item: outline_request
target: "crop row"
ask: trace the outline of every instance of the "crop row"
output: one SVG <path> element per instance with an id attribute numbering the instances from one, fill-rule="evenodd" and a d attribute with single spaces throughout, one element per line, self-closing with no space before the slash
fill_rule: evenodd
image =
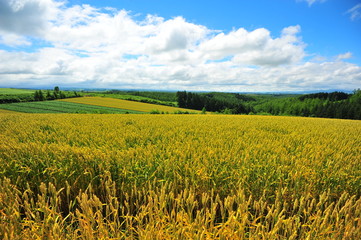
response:
<path id="1" fill-rule="evenodd" d="M 97 106 L 77 103 L 58 101 L 43 101 L 39 102 L 28 102 L 20 103 L 0 104 L 0 108 L 3 109 L 20 112 L 29 113 L 140 113 L 140 112 L 116 108 Z"/>
<path id="2" fill-rule="evenodd" d="M 132 110 L 134 111 L 147 112 L 155 111 L 172 113 L 180 111 L 184 112 L 186 111 L 190 111 L 196 113 L 200 113 L 201 111 L 187 109 L 167 106 L 161 105 L 152 104 L 140 102 L 126 100 L 110 98 L 96 97 L 83 97 L 79 98 L 73 98 L 60 100 L 63 101 L 77 103 L 87 104 L 101 106 L 116 108 Z"/>

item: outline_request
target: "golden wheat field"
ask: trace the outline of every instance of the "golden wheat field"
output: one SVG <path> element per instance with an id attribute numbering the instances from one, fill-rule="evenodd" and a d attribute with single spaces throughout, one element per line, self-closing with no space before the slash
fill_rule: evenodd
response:
<path id="1" fill-rule="evenodd" d="M 361 239 L 361 121 L 321 119 L 289 117 L 205 115 L 144 115 L 0 114 L 0 239 Z"/>
<path id="2" fill-rule="evenodd" d="M 156 110 L 162 112 L 173 113 L 177 111 L 184 111 L 196 113 L 200 113 L 200 111 L 168 106 L 158 105 L 146 103 L 139 102 L 126 100 L 112 98 L 96 97 L 83 97 L 79 98 L 74 98 L 62 99 L 61 101 L 86 104 L 107 107 L 118 108 L 122 109 L 138 111 L 143 112 L 150 112 Z"/>
<path id="3" fill-rule="evenodd" d="M 0 109 L 0 114 L 12 113 L 16 113 L 16 112 L 8 110 L 2 109 Z"/>

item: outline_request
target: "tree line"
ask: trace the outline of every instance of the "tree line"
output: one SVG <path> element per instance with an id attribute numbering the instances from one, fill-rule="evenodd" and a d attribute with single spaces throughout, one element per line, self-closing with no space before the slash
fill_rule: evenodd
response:
<path id="1" fill-rule="evenodd" d="M 310 117 L 332 118 L 347 119 L 356 119 L 361 120 L 361 90 L 355 90 L 353 94 L 349 94 L 341 92 L 323 93 L 308 94 L 297 97 L 281 99 L 273 101 L 266 102 L 259 105 L 255 106 L 255 113 L 268 113 L 274 115 L 286 115 Z"/>
<path id="2" fill-rule="evenodd" d="M 34 101 L 40 101 L 51 100 L 62 99 L 67 98 L 67 95 L 62 91 L 60 91 L 60 89 L 57 85 L 52 92 L 49 90 L 45 91 L 47 92 L 45 93 L 44 94 L 42 90 L 39 90 L 35 91 L 34 96 Z M 77 92 L 74 91 L 74 96 L 72 97 L 76 97 L 78 96 Z"/>
<path id="3" fill-rule="evenodd" d="M 37 90 L 33 93 L 19 94 L 15 94 L 1 95 L 0 98 L 0 104 L 3 103 L 9 103 L 24 102 L 41 101 L 52 100 L 68 98 L 75 97 L 80 97 L 80 94 L 75 91 L 71 92 L 65 91 L 61 91 L 59 87 L 57 85 L 52 91 L 48 90 L 45 91 L 41 90 Z"/>
<path id="4" fill-rule="evenodd" d="M 196 93 L 180 91 L 176 94 L 179 107 L 200 110 L 205 109 L 209 111 L 230 114 L 258 114 L 281 115 L 296 116 L 329 118 L 352 119 L 356 119 L 361 120 L 361 90 L 359 89 L 350 94 L 342 92 L 335 92 L 327 93 L 323 92 L 311 94 L 289 96 L 269 95 L 258 95 L 252 96 L 235 93 Z"/>
<path id="5" fill-rule="evenodd" d="M 339 92 L 335 91 L 337 92 L 325 93 L 327 92 L 322 92 L 318 93 L 310 94 L 303 95 L 298 98 L 302 101 L 303 101 L 306 99 L 320 99 L 332 101 L 336 101 L 345 100 L 349 98 L 352 94 L 348 94 L 343 92 Z"/>
<path id="6" fill-rule="evenodd" d="M 203 95 L 195 93 L 184 91 L 178 91 L 176 95 L 178 104 L 178 106 L 182 108 L 186 108 L 198 110 L 205 110 L 215 112 L 227 113 L 232 114 L 247 114 L 252 111 L 252 108 L 242 103 L 241 101 L 235 102 L 219 99 L 210 94 Z"/>

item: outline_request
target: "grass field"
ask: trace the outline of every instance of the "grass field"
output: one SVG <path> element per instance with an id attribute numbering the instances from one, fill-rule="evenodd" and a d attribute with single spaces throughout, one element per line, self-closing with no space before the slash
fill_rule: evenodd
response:
<path id="1" fill-rule="evenodd" d="M 0 239 L 361 239 L 361 121 L 289 117 L 206 115 L 145 115 L 4 114 L 0 113 Z"/>
<path id="2" fill-rule="evenodd" d="M 144 112 L 150 112 L 154 110 L 159 110 L 157 111 L 164 112 L 173 113 L 178 111 L 182 111 L 184 112 L 186 111 L 196 113 L 200 113 L 201 111 L 187 109 L 165 106 L 139 102 L 111 98 L 93 97 L 84 97 L 80 98 L 74 98 L 61 100 L 63 101 L 77 103 L 87 104 L 101 106 L 117 108 L 130 110 Z"/>
<path id="3" fill-rule="evenodd" d="M 27 94 L 31 93 L 30 94 L 35 92 L 35 90 L 28 89 L 24 89 L 8 88 L 0 88 L 0 95 L 10 95 L 23 94 Z"/>
<path id="4" fill-rule="evenodd" d="M 61 101 L 41 101 L 39 102 L 28 102 L 20 103 L 0 104 L 0 109 L 28 113 L 104 113 L 108 113 L 106 114 L 113 113 L 142 113 L 138 111 L 127 110 L 116 108 L 106 107 L 91 105 L 76 103 Z"/>

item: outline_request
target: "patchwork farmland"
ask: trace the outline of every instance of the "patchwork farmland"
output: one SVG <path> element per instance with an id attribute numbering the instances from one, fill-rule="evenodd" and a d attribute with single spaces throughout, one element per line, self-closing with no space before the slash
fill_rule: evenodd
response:
<path id="1" fill-rule="evenodd" d="M 136 111 L 145 112 L 158 111 L 168 113 L 172 113 L 180 111 L 187 112 L 199 113 L 202 111 L 193 110 L 182 108 L 173 107 L 146 103 L 139 102 L 126 100 L 110 98 L 96 97 L 84 97 L 80 98 L 73 98 L 60 100 L 62 101 L 76 103 L 87 104 L 108 107 L 117 108 Z"/>

